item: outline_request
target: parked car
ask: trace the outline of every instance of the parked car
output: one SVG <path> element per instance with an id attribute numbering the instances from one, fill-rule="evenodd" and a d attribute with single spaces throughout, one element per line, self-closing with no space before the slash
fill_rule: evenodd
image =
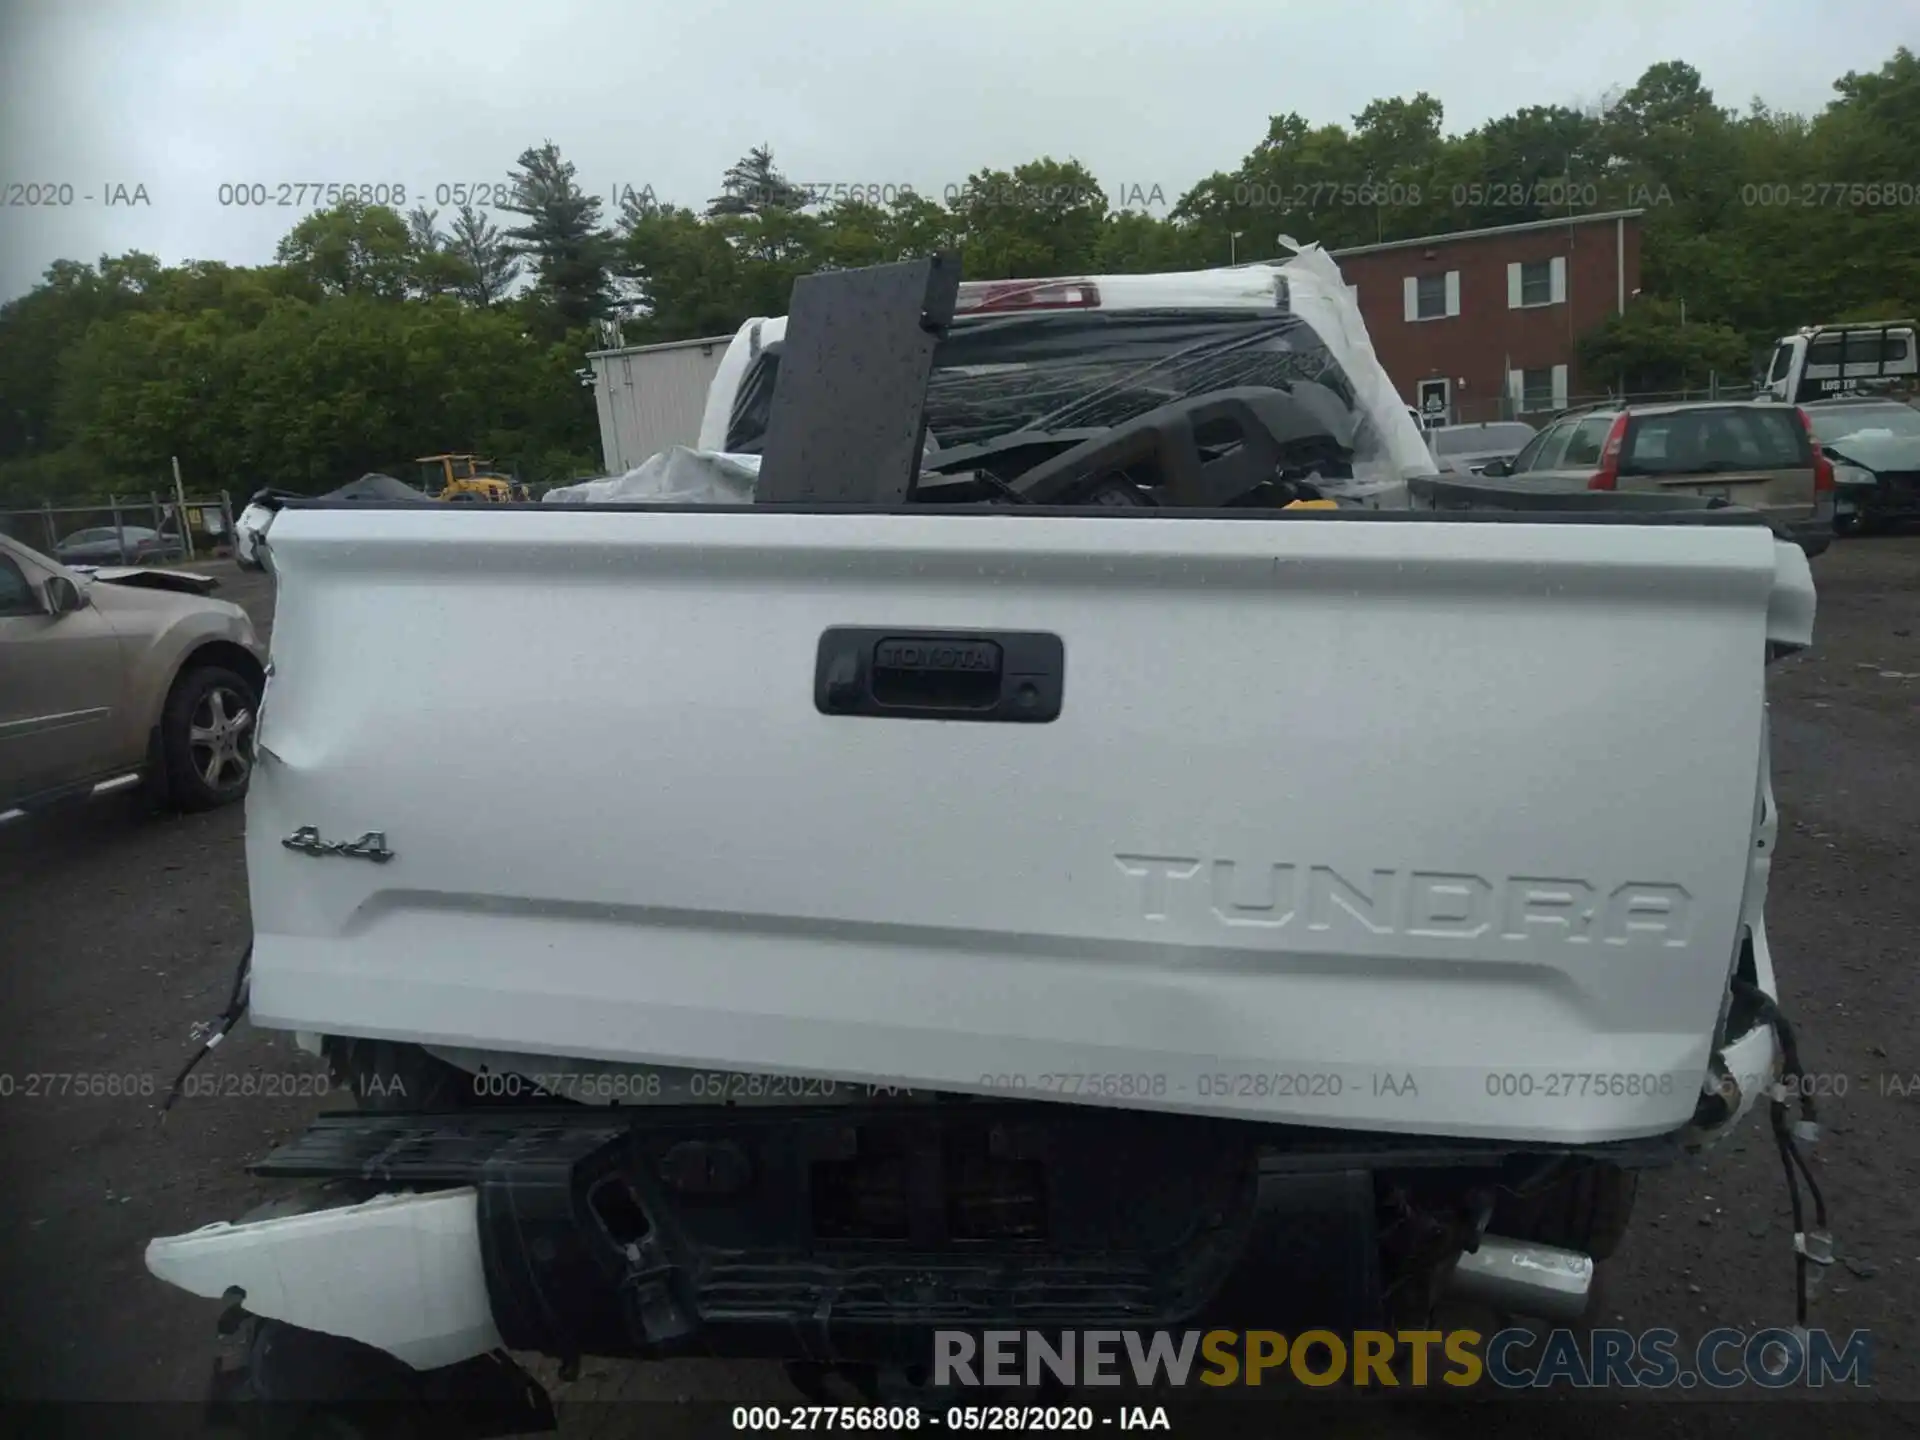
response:
<path id="1" fill-rule="evenodd" d="M 54 555 L 64 564 L 133 564 L 184 559 L 184 546 L 179 537 L 162 533 L 147 527 L 127 525 L 89 528 L 74 532 L 58 542 Z"/>
<path id="2" fill-rule="evenodd" d="M 1438 427 L 1429 432 L 1428 438 L 1443 473 L 1480 475 L 1487 464 L 1496 461 L 1511 461 L 1538 432 L 1523 420 L 1468 423 Z"/>
<path id="3" fill-rule="evenodd" d="M 1835 529 L 1840 534 L 1862 533 L 1894 521 L 1920 519 L 1920 410 L 1898 400 L 1877 398 L 1824 401 L 1806 407 L 1816 440 L 1835 467 Z"/>
<path id="4" fill-rule="evenodd" d="M 1696 495 L 1737 504 L 1759 512 L 1779 534 L 1800 544 L 1809 556 L 1820 554 L 1831 543 L 1834 511 L 1834 467 L 1815 442 L 1807 411 L 1770 401 L 1676 403 L 1646 407 L 1602 406 L 1572 412 L 1555 419 L 1509 462 L 1488 463 L 1480 474 L 1535 488 L 1645 491 Z"/>
<path id="5" fill-rule="evenodd" d="M 199 592 L 206 577 L 149 570 L 87 575 L 0 535 L 0 817 L 146 780 L 156 793 L 183 809 L 201 809 L 232 802 L 246 794 L 252 766 L 252 728 L 262 694 L 264 651 L 244 610 Z"/>

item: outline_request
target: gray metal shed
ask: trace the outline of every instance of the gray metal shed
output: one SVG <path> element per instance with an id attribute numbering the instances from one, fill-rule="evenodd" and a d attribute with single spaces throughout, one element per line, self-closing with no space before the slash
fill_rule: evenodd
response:
<path id="1" fill-rule="evenodd" d="M 729 335 L 589 352 L 606 474 L 621 474 L 672 445 L 696 445 L 709 384 L 733 336 Z"/>

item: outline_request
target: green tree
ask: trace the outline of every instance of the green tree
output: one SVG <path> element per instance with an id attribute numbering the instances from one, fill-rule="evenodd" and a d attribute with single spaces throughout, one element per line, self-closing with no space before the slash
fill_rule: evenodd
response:
<path id="1" fill-rule="evenodd" d="M 170 456 L 178 456 L 187 472 L 199 475 L 226 473 L 235 442 L 229 402 L 235 380 L 225 342 L 245 328 L 216 310 L 135 312 L 94 326 L 64 356 L 61 418 L 84 447 L 114 470 L 156 478 L 166 475 Z"/>
<path id="2" fill-rule="evenodd" d="M 804 209 L 810 202 L 806 192 L 788 180 L 776 166 L 770 146 L 755 146 L 728 169 L 723 177 L 721 193 L 709 201 L 706 212 L 708 217 L 759 215 L 772 211 L 790 211 Z"/>
<path id="3" fill-rule="evenodd" d="M 1220 263 L 1228 256 L 1207 254 L 1207 242 L 1217 238 L 1194 223 L 1156 217 L 1140 211 L 1122 211 L 1107 215 L 1090 267 L 1096 273 L 1147 273 L 1188 270 Z"/>
<path id="4" fill-rule="evenodd" d="M 511 292 L 522 273 L 522 264 L 503 235 L 484 213 L 469 205 L 462 205 L 454 217 L 447 242 L 449 251 L 461 261 L 466 271 L 457 291 L 467 302 L 479 308 L 487 308 L 500 304 Z"/>
<path id="5" fill-rule="evenodd" d="M 959 240 L 955 217 L 947 208 L 930 198 L 911 192 L 899 192 L 886 206 L 886 219 L 882 235 L 885 259 L 894 261 L 917 258 L 956 249 Z"/>
<path id="6" fill-rule="evenodd" d="M 256 324 L 236 324 L 216 310 L 139 312 L 93 326 L 68 356 L 67 424 L 102 464 L 117 473 L 164 477 L 170 455 L 178 455 L 186 472 L 239 491 L 270 483 L 298 490 L 327 489 L 371 468 L 405 471 L 411 456 L 448 448 L 477 448 L 528 467 L 529 478 L 562 478 L 533 470 L 562 456 L 591 457 L 594 431 L 592 401 L 573 373 L 590 341 L 576 331 L 549 345 L 529 340 L 510 308 L 476 309 L 444 296 L 401 305 L 368 294 L 279 301 Z"/>
<path id="7" fill-rule="evenodd" d="M 883 263 L 903 258 L 893 253 L 890 212 L 881 205 L 857 199 L 842 199 L 820 216 L 812 240 L 809 257 L 814 269 L 846 269 Z"/>
<path id="8" fill-rule="evenodd" d="M 1920 211 L 1913 202 L 1916 179 L 1912 160 L 1920 148 L 1920 58 L 1903 46 L 1874 73 L 1849 72 L 1834 83 L 1836 98 L 1810 125 L 1807 138 L 1809 180 L 1818 182 L 1806 220 L 1812 263 L 1825 265 L 1836 290 L 1828 303 L 1839 313 L 1879 297 L 1907 297 L 1895 314 L 1911 316 L 1920 293 Z"/>
<path id="9" fill-rule="evenodd" d="M 1058 162 L 1049 157 L 1023 164 L 1010 171 L 983 170 L 970 175 L 949 206 L 962 260 L 962 273 L 969 279 L 1021 278 L 1082 272 L 1090 268 L 1109 210 L 1106 195 L 1088 169 L 1077 160 Z"/>
<path id="10" fill-rule="evenodd" d="M 1345 233 L 1356 235 L 1358 244 L 1416 235 L 1432 228 L 1417 219 L 1431 205 L 1426 190 L 1448 145 L 1442 135 L 1443 107 L 1437 99 L 1423 91 L 1408 99 L 1375 100 L 1356 115 L 1345 162 L 1351 167 L 1351 191 L 1343 183 L 1337 200 Z"/>
<path id="11" fill-rule="evenodd" d="M 1577 347 L 1584 373 L 1604 380 L 1622 393 L 1656 393 L 1706 385 L 1715 374 L 1722 383 L 1742 384 L 1748 377 L 1751 347 L 1737 330 L 1722 324 L 1683 323 L 1677 302 L 1644 297 L 1580 337 Z"/>
<path id="12" fill-rule="evenodd" d="M 1473 150 L 1475 163 L 1488 182 L 1480 193 L 1486 198 L 1459 219 L 1467 226 L 1487 226 L 1527 222 L 1592 209 L 1616 208 L 1625 203 L 1625 192 L 1610 177 L 1601 119 L 1569 106 L 1530 106 L 1484 124 L 1459 148 Z M 1450 204 L 1454 191 L 1450 185 L 1447 198 Z"/>
<path id="13" fill-rule="evenodd" d="M 736 328 L 750 314 L 740 297 L 741 257 L 722 230 L 686 209 L 658 206 L 653 213 L 631 219 L 623 243 L 624 271 L 632 280 L 639 316 L 627 328 L 631 334 L 652 341 L 722 333 Z"/>
<path id="14" fill-rule="evenodd" d="M 473 276 L 470 266 L 454 247 L 452 237 L 439 229 L 437 210 L 430 210 L 423 205 L 409 212 L 406 217 L 412 248 L 410 292 L 421 297 L 464 294 L 473 287 Z"/>
<path id="15" fill-rule="evenodd" d="M 611 236 L 599 228 L 601 200 L 585 193 L 577 183 L 575 169 L 550 141 L 522 152 L 511 175 L 511 197 L 507 209 L 526 218 L 524 224 L 507 232 L 517 254 L 530 259 L 536 279 L 529 299 L 531 316 L 538 330 L 549 340 L 607 317 L 612 311 L 609 268 L 617 250 Z"/>
<path id="16" fill-rule="evenodd" d="M 179 313 L 218 312 L 229 321 L 242 326 L 258 323 L 277 302 L 292 299 L 316 302 L 327 293 L 306 273 L 280 266 L 246 267 L 211 261 L 189 261 L 159 273 L 148 292 L 157 308 Z"/>
<path id="17" fill-rule="evenodd" d="M 1315 127 L 1299 114 L 1290 112 L 1270 118 L 1267 136 L 1232 171 L 1218 172 L 1201 181 L 1174 206 L 1173 218 L 1193 224 L 1205 237 L 1206 253 L 1224 260 L 1230 252 L 1242 260 L 1277 258 L 1282 252 L 1277 238 L 1283 234 L 1333 247 L 1376 241 L 1381 230 L 1371 208 L 1359 209 L 1363 172 L 1350 134 L 1338 123 Z"/>
<path id="18" fill-rule="evenodd" d="M 793 210 L 769 207 L 757 213 L 722 216 L 709 222 L 732 242 L 747 261 L 791 274 L 814 268 L 810 261 L 821 240 L 823 226 L 821 219 Z"/>
<path id="19" fill-rule="evenodd" d="M 324 295 L 357 295 L 390 300 L 405 298 L 411 281 L 415 249 L 408 222 L 390 207 L 349 200 L 335 207 L 318 211 L 300 221 L 278 246 L 275 259 L 283 267 L 316 286 Z"/>
<path id="20" fill-rule="evenodd" d="M 164 271 L 155 258 L 137 251 L 118 257 L 102 256 L 97 266 L 66 260 L 55 261 L 36 288 L 0 307 L 0 462 L 56 450 L 76 438 L 58 420 L 62 356 L 83 337 L 92 324 L 149 307 Z"/>

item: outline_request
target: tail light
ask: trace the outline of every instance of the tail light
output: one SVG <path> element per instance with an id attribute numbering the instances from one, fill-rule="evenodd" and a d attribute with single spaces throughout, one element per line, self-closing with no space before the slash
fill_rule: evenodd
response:
<path id="1" fill-rule="evenodd" d="M 957 314 L 1008 313 L 1042 310 L 1098 309 L 1100 302 L 1098 287 L 1090 281 L 1069 279 L 1047 279 L 985 282 L 963 282 L 959 287 L 955 308 Z"/>
<path id="2" fill-rule="evenodd" d="M 1834 467 L 1830 459 L 1825 453 L 1814 433 L 1810 418 L 1804 409 L 1797 408 L 1796 412 L 1806 433 L 1812 453 L 1815 477 L 1815 495 L 1833 492 L 1836 483 Z"/>
<path id="3" fill-rule="evenodd" d="M 1615 417 L 1603 446 L 1599 468 L 1589 479 L 1587 488 L 1591 490 L 1616 490 L 1622 450 L 1630 416 L 1625 411 Z"/>

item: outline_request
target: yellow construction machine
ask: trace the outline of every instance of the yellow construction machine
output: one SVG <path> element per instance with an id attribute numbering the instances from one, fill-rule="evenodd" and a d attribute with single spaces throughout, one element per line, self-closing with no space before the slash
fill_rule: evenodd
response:
<path id="1" fill-rule="evenodd" d="M 528 500 L 526 488 L 510 477 L 494 472 L 491 459 L 468 453 L 449 453 L 417 457 L 416 462 L 428 471 L 423 489 L 440 501 L 492 503 Z"/>

